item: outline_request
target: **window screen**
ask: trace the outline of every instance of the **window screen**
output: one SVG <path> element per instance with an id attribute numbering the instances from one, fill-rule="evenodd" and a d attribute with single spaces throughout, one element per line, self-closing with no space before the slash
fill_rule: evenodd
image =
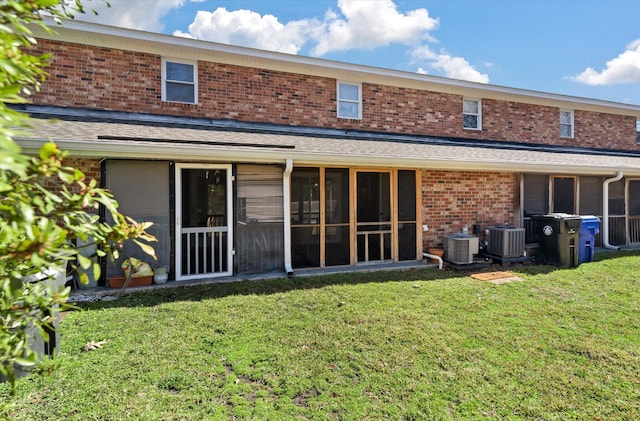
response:
<path id="1" fill-rule="evenodd" d="M 616 182 L 609 184 L 609 216 L 621 215 L 621 216 L 625 215 L 625 201 L 624 188 L 625 184 L 624 179 Z"/>
<path id="2" fill-rule="evenodd" d="M 119 204 L 119 211 L 139 222 L 146 221 L 154 223 L 147 231 L 155 236 L 158 241 L 150 244 L 155 248 L 157 260 L 153 259 L 144 253 L 132 242 L 125 243 L 120 259 L 114 262 L 107 262 L 107 276 L 122 276 L 121 262 L 127 257 L 136 257 L 148 263 L 153 267 L 164 265 L 170 267 L 172 246 L 171 231 L 171 202 L 169 186 L 170 180 L 169 173 L 170 169 L 169 162 L 163 161 L 108 160 L 105 164 L 106 168 L 106 186 L 114 195 Z M 107 221 L 112 222 L 109 216 L 107 211 Z"/>
<path id="3" fill-rule="evenodd" d="M 640 180 L 629 180 L 629 216 L 640 216 Z"/>
<path id="4" fill-rule="evenodd" d="M 527 217 L 534 215 L 542 215 L 548 213 L 549 209 L 549 194 L 548 190 L 549 184 L 548 175 L 528 174 L 523 175 L 524 189 L 524 216 Z"/>
<path id="5" fill-rule="evenodd" d="M 575 214 L 575 178 L 571 177 L 553 177 L 553 212 L 567 213 L 571 214 Z"/>
<path id="6" fill-rule="evenodd" d="M 294 268 L 320 267 L 320 173 L 318 168 L 294 168 L 291 177 L 291 219 L 292 263 Z"/>
<path id="7" fill-rule="evenodd" d="M 416 215 L 416 176 L 415 171 L 407 170 L 399 170 L 398 173 L 398 237 L 399 260 L 416 260 L 416 230 L 417 226 Z"/>
<path id="8" fill-rule="evenodd" d="M 283 170 L 281 166 L 271 165 L 238 165 L 236 177 L 237 183 L 237 248 L 236 252 L 237 272 L 241 274 L 262 273 L 282 270 L 282 264 L 284 257 L 284 229 L 283 206 Z"/>
<path id="9" fill-rule="evenodd" d="M 602 185 L 603 181 L 602 177 L 592 177 L 584 176 L 579 178 L 580 190 L 579 213 L 582 215 L 595 215 L 597 216 L 602 215 Z"/>
<path id="10" fill-rule="evenodd" d="M 350 261 L 349 189 L 349 170 L 345 168 L 327 168 L 325 171 L 325 180 L 324 184 L 325 194 L 325 221 L 326 225 L 325 240 L 325 266 L 348 265 Z"/>

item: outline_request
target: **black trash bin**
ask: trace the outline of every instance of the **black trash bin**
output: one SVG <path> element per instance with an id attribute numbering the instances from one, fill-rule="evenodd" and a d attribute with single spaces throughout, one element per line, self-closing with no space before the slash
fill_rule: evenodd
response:
<path id="1" fill-rule="evenodd" d="M 541 263 L 549 264 L 561 267 L 576 267 L 580 264 L 579 257 L 579 233 L 582 221 L 581 216 L 563 213 L 551 213 L 544 215 L 534 216 L 536 231 L 540 246 L 540 259 Z"/>

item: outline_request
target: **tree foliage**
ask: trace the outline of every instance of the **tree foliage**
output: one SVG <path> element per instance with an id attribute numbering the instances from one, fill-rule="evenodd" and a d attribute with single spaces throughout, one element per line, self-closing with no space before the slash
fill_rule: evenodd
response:
<path id="1" fill-rule="evenodd" d="M 87 180 L 81 171 L 64 165 L 64 158 L 68 155 L 51 142 L 44 144 L 36 157 L 22 153 L 14 138 L 20 133 L 28 129 L 29 117 L 10 108 L 10 104 L 25 103 L 33 90 L 37 90 L 46 77 L 45 67 L 48 55 L 36 56 L 30 53 L 29 47 L 36 43 L 30 28 L 35 24 L 49 30 L 42 20 L 44 14 L 60 19 L 85 10 L 80 1 L 71 2 L 63 0 L 0 0 L 0 376 L 6 377 L 13 387 L 15 383 L 15 364 L 35 364 L 37 357 L 27 338 L 28 329 L 35 328 L 41 331 L 52 323 L 51 316 L 53 307 L 66 303 L 70 289 L 49 288 L 46 282 L 28 282 L 32 278 L 54 277 L 57 271 L 64 272 L 67 265 L 87 271 L 92 270 L 95 277 L 99 277 L 100 267 L 96 262 L 83 256 L 75 246 L 74 239 L 99 243 L 98 256 L 116 258 L 124 240 L 134 240 L 149 254 L 154 255 L 153 248 L 146 243 L 156 240 L 146 232 L 150 223 L 137 223 L 118 212 L 117 203 L 108 191 L 98 187 L 95 180 Z M 110 214 L 114 224 L 106 224 L 95 211 L 101 206 Z M 86 273 L 80 270 L 82 278 L 86 283 Z"/>

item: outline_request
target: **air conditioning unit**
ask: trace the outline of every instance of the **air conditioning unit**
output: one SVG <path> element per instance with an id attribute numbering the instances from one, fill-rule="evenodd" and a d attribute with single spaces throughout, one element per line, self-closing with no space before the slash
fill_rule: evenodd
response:
<path id="1" fill-rule="evenodd" d="M 468 234 L 450 234 L 443 237 L 444 260 L 451 263 L 458 264 L 466 264 L 473 263 L 473 255 L 478 253 L 479 249 L 479 240 L 478 238 Z"/>
<path id="2" fill-rule="evenodd" d="M 504 258 L 512 258 L 524 256 L 525 242 L 525 229 L 506 226 L 488 227 L 488 239 L 487 252 L 492 255 Z"/>

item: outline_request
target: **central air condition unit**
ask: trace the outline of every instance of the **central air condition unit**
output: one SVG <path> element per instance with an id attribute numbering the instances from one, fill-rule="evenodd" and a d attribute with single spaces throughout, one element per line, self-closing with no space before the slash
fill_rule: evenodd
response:
<path id="1" fill-rule="evenodd" d="M 488 239 L 487 252 L 492 255 L 504 258 L 514 258 L 524 256 L 525 240 L 525 229 L 506 226 L 488 227 Z"/>
<path id="2" fill-rule="evenodd" d="M 473 255 L 478 253 L 479 249 L 479 240 L 478 238 L 468 234 L 450 234 L 443 237 L 444 260 L 451 263 L 458 264 L 466 264 L 473 263 Z"/>

